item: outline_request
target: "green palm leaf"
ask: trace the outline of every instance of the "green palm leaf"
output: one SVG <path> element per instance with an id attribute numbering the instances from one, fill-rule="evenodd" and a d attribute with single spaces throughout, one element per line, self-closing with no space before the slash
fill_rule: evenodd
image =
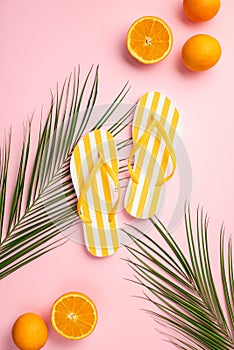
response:
<path id="1" fill-rule="evenodd" d="M 122 90 L 96 123 L 92 121 L 91 114 L 96 103 L 98 88 L 98 66 L 90 87 L 91 68 L 82 86 L 80 86 L 80 70 L 74 72 L 64 84 L 60 93 L 57 91 L 55 95 L 51 95 L 51 106 L 44 127 L 40 126 L 37 145 L 32 168 L 28 159 L 32 159 L 31 148 L 32 139 L 31 135 L 32 121 L 28 122 L 25 132 L 14 190 L 10 203 L 9 215 L 7 215 L 6 204 L 8 191 L 7 182 L 10 170 L 11 132 L 7 142 L 7 138 L 0 152 L 0 277 L 2 279 L 19 268 L 66 241 L 66 237 L 57 235 L 77 222 L 76 205 L 76 197 L 70 177 L 69 170 L 70 156 L 75 145 L 84 132 L 101 127 L 111 116 L 118 107 L 128 91 L 126 84 Z M 131 109 L 116 121 L 111 127 L 116 134 L 121 131 L 122 123 L 129 121 Z M 29 178 L 29 185 L 26 186 L 26 178 Z"/>
<path id="2" fill-rule="evenodd" d="M 220 236 L 220 267 L 225 307 L 225 312 L 214 280 L 209 252 L 208 233 L 208 217 L 203 215 L 203 210 L 198 209 L 197 214 L 196 235 L 193 231 L 189 207 L 186 207 L 185 217 L 186 237 L 189 251 L 183 252 L 173 237 L 159 219 L 154 218 L 150 220 L 156 231 L 162 238 L 166 249 L 157 242 L 157 237 L 152 238 L 142 232 L 141 238 L 136 238 L 134 230 L 139 237 L 139 230 L 131 227 L 126 232 L 136 245 L 127 247 L 133 258 L 127 260 L 130 265 L 135 272 L 136 282 L 142 286 L 147 291 L 144 297 L 153 305 L 153 309 L 147 311 L 154 317 L 156 321 L 171 329 L 171 334 L 167 334 L 170 341 L 180 349 L 209 350 L 226 350 L 234 349 L 234 289 L 232 244 L 231 237 L 226 245 L 223 227 Z"/>

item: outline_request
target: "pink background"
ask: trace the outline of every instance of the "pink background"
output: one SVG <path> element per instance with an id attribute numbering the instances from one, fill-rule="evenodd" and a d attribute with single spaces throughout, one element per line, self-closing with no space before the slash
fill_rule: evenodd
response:
<path id="1" fill-rule="evenodd" d="M 42 104 L 47 108 L 49 101 L 49 88 L 54 89 L 57 81 L 61 85 L 64 79 L 77 64 L 81 65 L 83 78 L 92 64 L 100 64 L 99 94 L 98 103 L 110 103 L 128 79 L 132 87 L 126 98 L 125 103 L 134 103 L 147 91 L 154 90 L 163 92 L 171 98 L 180 111 L 183 125 L 183 139 L 191 160 L 193 171 L 193 190 L 191 202 L 194 213 L 198 203 L 202 203 L 212 219 L 210 230 L 214 259 L 213 265 L 215 269 L 218 255 L 217 243 L 220 226 L 224 220 L 228 234 L 232 232 L 233 225 L 234 189 L 233 183 L 234 173 L 233 157 L 234 141 L 233 102 L 234 64 L 234 23 L 233 19 L 234 5 L 233 0 L 223 1 L 221 10 L 215 18 L 207 23 L 195 24 L 186 19 L 182 11 L 182 1 L 171 0 L 145 1 L 125 0 L 113 1 L 49 0 L 0 0 L 0 41 L 1 45 L 0 64 L 0 100 L 1 140 L 5 131 L 12 125 L 15 145 L 22 143 L 22 123 L 35 111 L 34 130 L 36 136 Z M 76 290 L 86 293 L 95 301 L 99 314 L 99 321 L 95 332 L 88 338 L 79 342 L 67 341 L 59 336 L 49 327 L 49 340 L 44 349 L 51 350 L 78 349 L 82 350 L 105 349 L 116 349 L 152 350 L 156 348 L 171 350 L 175 348 L 162 340 L 163 336 L 154 331 L 157 326 L 147 314 L 139 309 L 149 306 L 132 295 L 141 295 L 141 289 L 126 281 L 123 277 L 132 277 L 132 272 L 122 258 L 128 254 L 123 247 L 111 258 L 97 260 L 88 255 L 84 247 L 70 242 L 33 262 L 1 281 L 0 290 L 0 308 L 1 312 L 0 333 L 0 350 L 14 350 L 10 335 L 13 322 L 23 312 L 30 311 L 40 313 L 49 324 L 49 315 L 52 302 L 63 293 Z M 147 66 L 139 64 L 128 55 L 125 46 L 125 39 L 128 28 L 134 20 L 144 15 L 153 15 L 161 17 L 170 25 L 174 34 L 174 45 L 171 54 L 162 62 L 157 65 Z M 195 33 L 205 33 L 213 35 L 220 41 L 223 51 L 222 57 L 218 65 L 209 71 L 201 73 L 193 73 L 186 70 L 181 63 L 180 53 L 184 41 Z M 174 235 L 183 243 L 182 232 L 184 228 L 182 224 Z M 217 268 L 217 281 L 219 277 Z"/>

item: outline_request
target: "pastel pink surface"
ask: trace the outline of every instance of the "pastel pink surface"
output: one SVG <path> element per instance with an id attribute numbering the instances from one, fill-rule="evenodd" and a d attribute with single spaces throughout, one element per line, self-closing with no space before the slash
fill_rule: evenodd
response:
<path id="1" fill-rule="evenodd" d="M 83 78 L 92 64 L 100 64 L 99 94 L 98 103 L 110 103 L 128 79 L 132 87 L 124 102 L 135 103 L 145 92 L 153 90 L 160 91 L 169 96 L 174 102 L 181 114 L 183 129 L 183 139 L 191 160 L 193 171 L 193 192 L 191 201 L 194 212 L 198 203 L 203 204 L 211 217 L 212 255 L 218 256 L 217 244 L 219 229 L 224 220 L 228 233 L 231 233 L 233 226 L 234 188 L 233 184 L 234 172 L 233 158 L 234 140 L 233 107 L 234 43 L 230 36 L 234 31 L 233 11 L 234 5 L 232 1 L 228 0 L 222 3 L 221 10 L 215 18 L 205 23 L 195 24 L 186 19 L 182 11 L 182 1 L 168 0 L 138 2 L 131 0 L 121 0 L 114 2 L 104 0 L 96 1 L 53 0 L 49 1 L 22 0 L 17 2 L 12 0 L 2 0 L 0 4 L 0 40 L 1 44 L 0 67 L 0 98 L 1 138 L 11 125 L 13 130 L 13 141 L 15 145 L 21 144 L 22 139 L 23 123 L 34 112 L 34 132 L 36 136 L 42 104 L 46 112 L 49 101 L 49 88 L 55 89 L 57 81 L 60 85 L 76 64 L 81 64 Z M 82 291 L 91 297 L 96 303 L 99 314 L 99 321 L 95 332 L 88 338 L 78 343 L 62 339 L 49 327 L 49 339 L 45 349 L 49 350 L 80 349 L 119 349 L 152 350 L 156 348 L 172 350 L 173 346 L 163 341 L 163 336 L 155 331 L 158 325 L 142 310 L 150 305 L 131 296 L 141 294 L 141 289 L 125 280 L 124 277 L 132 278 L 132 272 L 126 263 L 119 258 L 127 257 L 127 251 L 122 247 L 117 254 L 109 258 L 97 260 L 88 254 L 83 246 L 69 242 L 61 247 L 33 262 L 1 281 L 1 289 L 0 308 L 1 312 L 0 333 L 0 350 L 15 350 L 11 340 L 11 327 L 18 315 L 27 311 L 37 312 L 43 316 L 49 325 L 49 315 L 52 302 L 63 293 L 74 290 Z M 126 49 L 125 40 L 127 31 L 132 22 L 143 15 L 154 15 L 163 18 L 171 27 L 174 34 L 174 43 L 172 52 L 163 62 L 152 66 L 143 66 L 130 57 Z M 206 33 L 214 36 L 220 41 L 223 51 L 220 62 L 212 70 L 202 73 L 193 73 L 186 70 L 181 63 L 180 53 L 184 40 L 197 33 Z M 182 232 L 184 228 L 182 224 L 174 235 L 183 244 Z M 219 276 L 217 267 L 217 281 Z"/>

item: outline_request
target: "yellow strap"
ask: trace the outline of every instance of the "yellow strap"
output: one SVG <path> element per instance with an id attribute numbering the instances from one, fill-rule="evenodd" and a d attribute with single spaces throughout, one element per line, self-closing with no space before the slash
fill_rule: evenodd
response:
<path id="1" fill-rule="evenodd" d="M 112 179 L 118 192 L 118 196 L 117 200 L 115 204 L 108 215 L 108 221 L 111 222 L 114 218 L 118 205 L 120 197 L 120 185 L 118 179 L 118 177 L 109 165 L 108 165 L 100 152 L 98 152 L 99 159 L 93 168 L 87 180 L 80 193 L 80 196 L 78 200 L 77 206 L 77 210 L 80 217 L 83 222 L 88 223 L 92 223 L 91 219 L 85 216 L 81 211 L 82 202 L 85 200 L 85 196 L 90 186 L 93 182 L 97 172 L 102 166 L 110 176 Z"/>
<path id="2" fill-rule="evenodd" d="M 151 115 L 152 121 L 148 128 L 133 147 L 128 160 L 128 169 L 130 173 L 132 179 L 137 185 L 139 182 L 139 178 L 134 171 L 131 166 L 131 160 L 133 156 L 138 150 L 141 146 L 146 148 L 146 140 L 147 134 L 151 133 L 155 127 L 158 129 L 159 133 L 164 140 L 167 148 L 170 154 L 170 156 L 172 160 L 173 168 L 171 174 L 164 178 L 161 171 L 159 177 L 155 185 L 155 186 L 159 186 L 171 179 L 175 171 L 176 167 L 176 157 L 174 149 L 170 139 L 167 134 L 164 128 L 160 123 L 159 121 L 155 119 L 153 115 Z"/>

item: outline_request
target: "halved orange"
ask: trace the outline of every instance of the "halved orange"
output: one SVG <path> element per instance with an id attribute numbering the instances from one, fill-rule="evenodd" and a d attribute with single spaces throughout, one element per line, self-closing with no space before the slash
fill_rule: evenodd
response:
<path id="1" fill-rule="evenodd" d="M 97 322 L 97 312 L 96 307 L 91 299 L 82 293 L 78 292 L 70 292 L 63 295 L 56 300 L 52 307 L 51 316 L 51 322 L 53 327 L 58 333 L 64 337 L 69 339 L 78 340 L 82 339 L 86 337 L 93 332 Z"/>
<path id="2" fill-rule="evenodd" d="M 173 39 L 172 31 L 165 21 L 159 18 L 152 16 L 144 16 L 135 21 L 131 26 L 128 32 L 127 37 L 127 47 L 130 54 L 139 61 L 145 64 L 153 64 L 163 60 L 170 52 L 172 47 Z"/>

